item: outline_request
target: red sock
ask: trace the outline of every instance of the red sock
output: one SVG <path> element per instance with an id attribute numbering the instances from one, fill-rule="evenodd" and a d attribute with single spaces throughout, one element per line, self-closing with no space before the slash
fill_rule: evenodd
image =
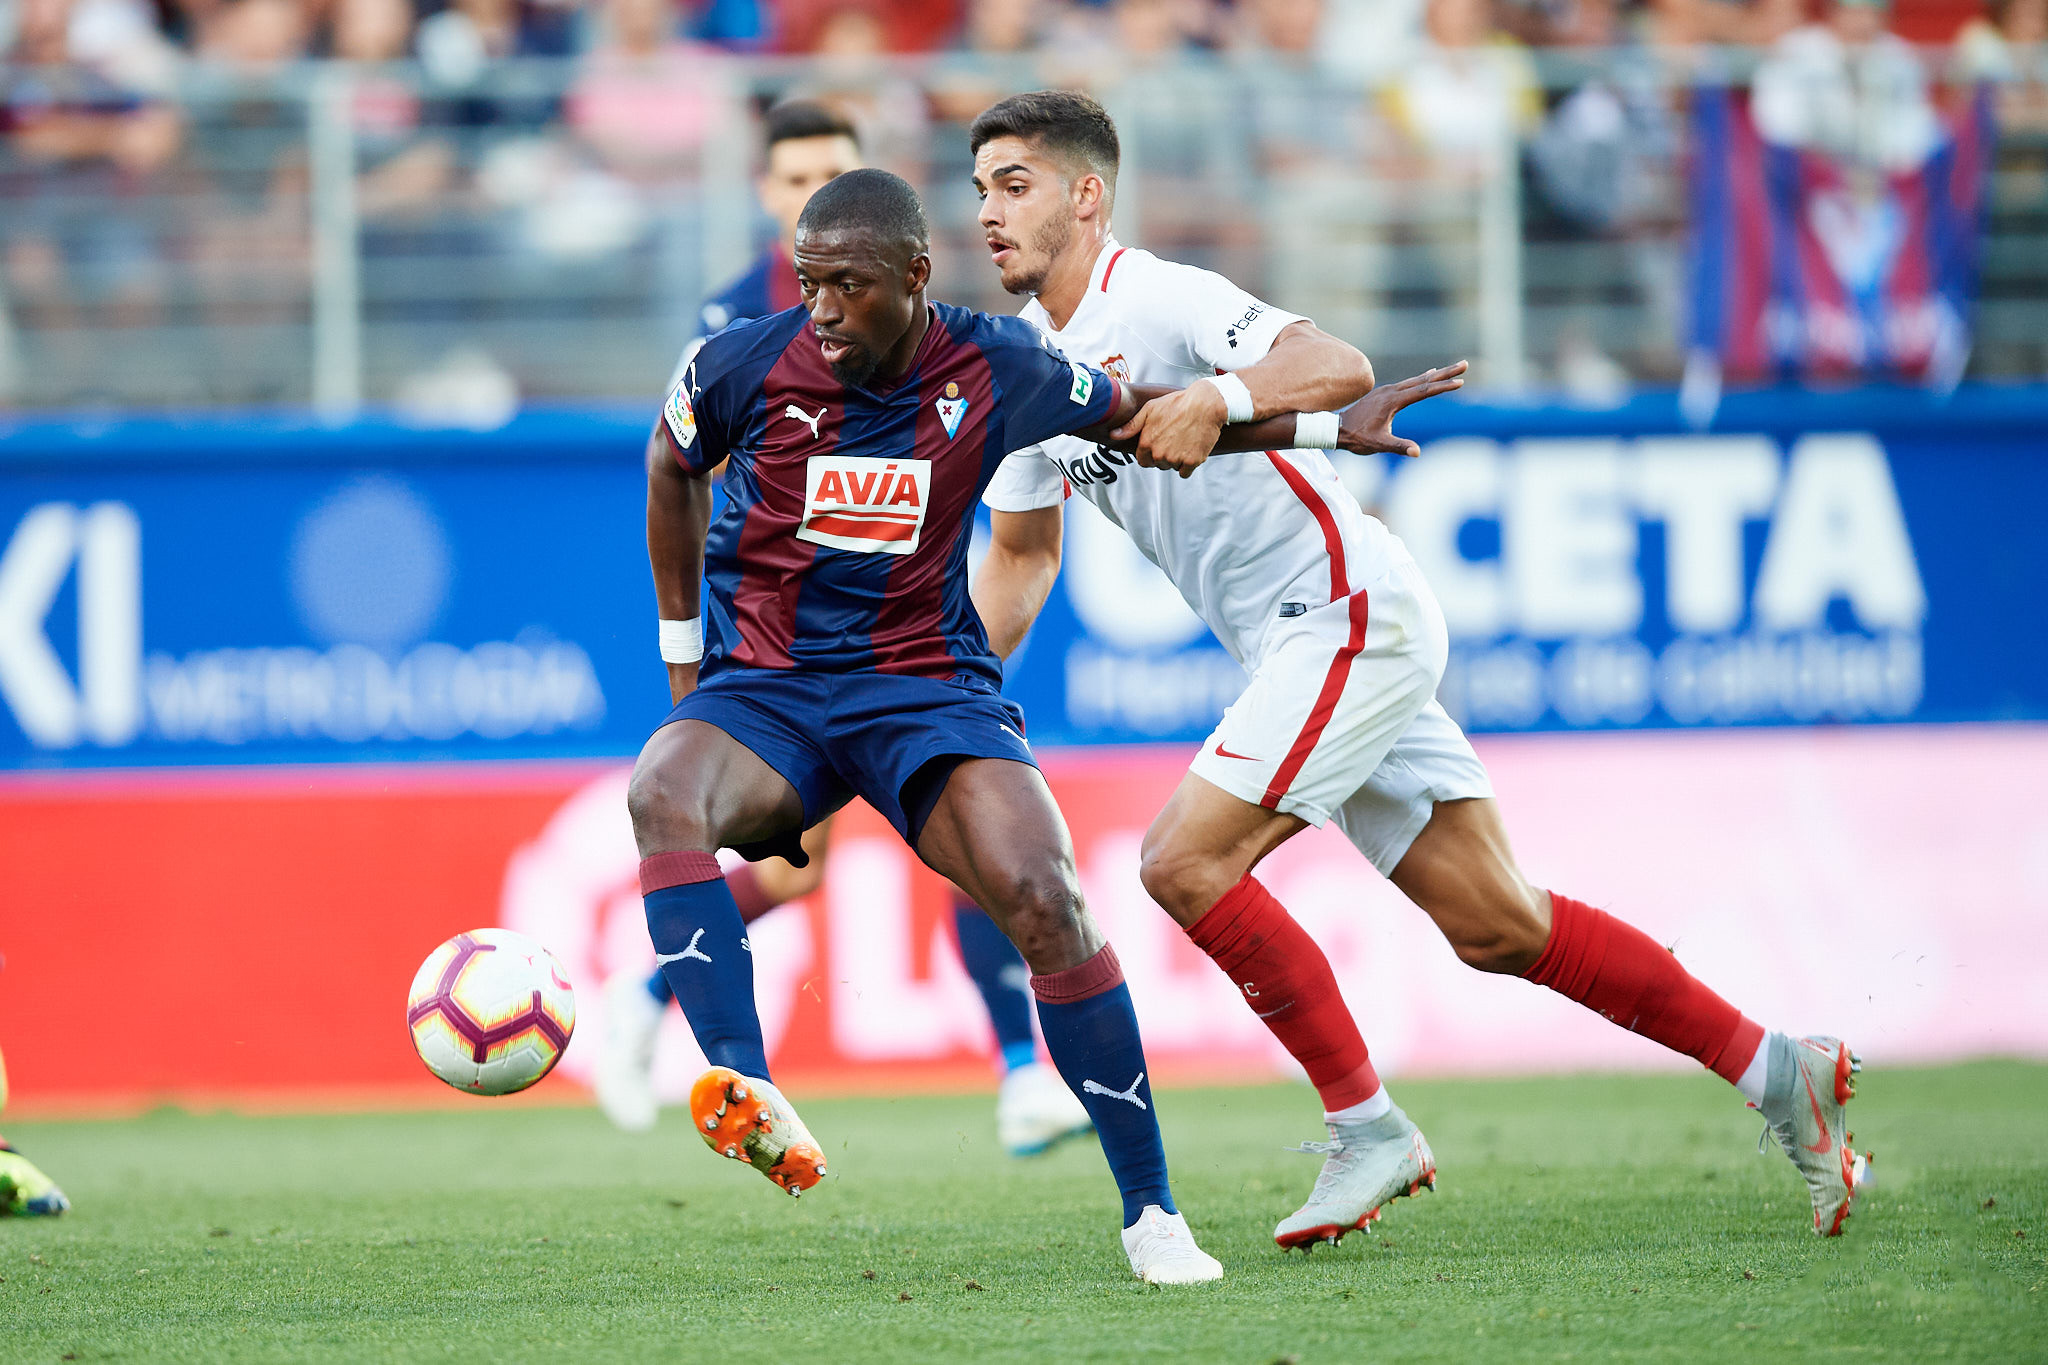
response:
<path id="1" fill-rule="evenodd" d="M 1370 1098 L 1381 1087 L 1359 1030 L 1342 997 L 1325 953 L 1258 881 L 1248 874 L 1187 930 L 1188 935 L 1234 982 L 1250 1008 L 1303 1066 L 1328 1112 L 1344 1109 Z"/>
<path id="2" fill-rule="evenodd" d="M 756 869 L 752 863 L 743 863 L 724 875 L 743 923 L 751 923 L 782 902 L 769 899 L 762 887 Z"/>
<path id="3" fill-rule="evenodd" d="M 1641 931 L 1590 906 L 1552 892 L 1552 928 L 1545 950 L 1524 977 L 1570 998 L 1623 1027 L 1696 1059 L 1732 1084 L 1738 1081 L 1764 1038 L 1764 1030 L 1686 971 L 1673 955 Z"/>

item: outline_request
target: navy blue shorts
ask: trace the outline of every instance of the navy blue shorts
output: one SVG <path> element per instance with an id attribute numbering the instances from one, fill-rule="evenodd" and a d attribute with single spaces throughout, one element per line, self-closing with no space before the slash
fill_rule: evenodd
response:
<path id="1" fill-rule="evenodd" d="M 965 758 L 997 758 L 1037 765 L 1025 741 L 1023 710 L 978 679 L 943 680 L 870 672 L 843 673 L 725 667 L 675 706 L 663 724 L 691 718 L 716 727 L 749 749 L 789 782 L 802 801 L 806 830 L 856 796 L 866 799 L 912 847 L 952 767 Z M 797 831 L 735 850 L 751 859 L 780 855 L 800 866 L 806 862 Z"/>

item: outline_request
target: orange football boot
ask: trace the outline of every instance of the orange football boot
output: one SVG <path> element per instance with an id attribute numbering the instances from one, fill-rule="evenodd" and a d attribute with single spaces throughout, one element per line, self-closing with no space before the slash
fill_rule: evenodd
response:
<path id="1" fill-rule="evenodd" d="M 714 1067 L 702 1074 L 693 1085 L 689 1103 L 695 1127 L 708 1146 L 721 1155 L 748 1163 L 794 1197 L 819 1183 L 827 1172 L 823 1151 L 785 1097 L 769 1081 L 745 1076 L 730 1068 Z"/>

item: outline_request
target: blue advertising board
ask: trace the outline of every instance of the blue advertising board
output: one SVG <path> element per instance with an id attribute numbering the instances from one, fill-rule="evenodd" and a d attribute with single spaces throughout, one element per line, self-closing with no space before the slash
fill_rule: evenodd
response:
<path id="1" fill-rule="evenodd" d="M 642 525 L 644 411 L 529 412 L 495 433 L 424 431 L 374 420 L 332 430 L 289 418 L 0 428 L 0 768 L 630 755 L 667 708 Z M 1452 402 L 1415 409 L 1403 428 L 1426 445 L 1420 461 L 1348 460 L 1340 470 L 1359 499 L 1385 517 L 1427 571 L 1453 633 L 1444 704 L 1474 732 L 2048 718 L 2048 652 L 2039 597 L 2048 580 L 2048 545 L 2034 525 L 2048 500 L 2048 388 L 1966 390 L 1944 403 L 1911 391 L 1732 396 L 1708 432 L 1689 432 L 1667 394 L 1601 412 Z M 1115 527 L 1079 502 L 1069 507 L 1066 569 L 1008 682 L 1042 744 L 1199 740 L 1244 684 L 1244 674 Z"/>

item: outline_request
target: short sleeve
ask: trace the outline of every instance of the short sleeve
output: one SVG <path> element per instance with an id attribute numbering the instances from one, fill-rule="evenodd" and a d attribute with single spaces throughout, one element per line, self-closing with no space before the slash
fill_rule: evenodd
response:
<path id="1" fill-rule="evenodd" d="M 731 435 L 725 417 L 722 389 L 729 387 L 719 382 L 718 348 L 707 344 L 685 366 L 671 387 L 662 409 L 661 422 L 679 466 L 695 476 L 714 468 L 730 454 Z"/>
<path id="2" fill-rule="evenodd" d="M 1140 307 L 1149 331 L 1171 340 L 1198 370 L 1235 372 L 1265 358 L 1281 331 L 1295 322 L 1307 319 L 1264 302 L 1217 273 L 1183 265 L 1155 260 L 1125 287 L 1144 291 Z"/>
<path id="3" fill-rule="evenodd" d="M 1066 478 L 1041 447 L 1036 445 L 1010 453 L 1002 461 L 981 499 L 994 512 L 1025 512 L 1061 505 L 1069 493 Z"/>
<path id="4" fill-rule="evenodd" d="M 1069 359 L 1040 339 L 1041 334 L 1020 319 L 1000 319 L 1015 326 L 1017 337 L 1006 336 L 983 348 L 1002 392 L 1003 448 L 1014 452 L 1056 436 L 1096 425 L 1115 411 L 1119 399 L 1117 381 L 1098 368 Z"/>

